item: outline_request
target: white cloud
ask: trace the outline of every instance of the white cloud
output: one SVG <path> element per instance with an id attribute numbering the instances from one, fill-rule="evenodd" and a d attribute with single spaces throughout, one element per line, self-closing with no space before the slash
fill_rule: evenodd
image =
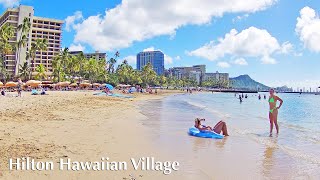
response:
<path id="1" fill-rule="evenodd" d="M 139 0 L 122 0 L 121 4 L 112 9 L 107 9 L 105 13 L 91 16 L 74 25 L 74 29 L 76 32 L 74 41 L 77 43 L 85 43 L 98 50 L 113 50 L 130 46 L 134 42 L 152 38 L 152 37 L 164 35 L 174 36 L 176 30 L 183 26 L 191 24 L 200 25 L 210 23 L 213 17 L 220 17 L 227 13 L 251 13 L 263 10 L 271 6 L 277 2 L 277 0 L 230 0 L 226 1 L 216 0 L 200 0 L 196 1 L 184 0 L 155 0 L 151 1 Z"/>
<path id="2" fill-rule="evenodd" d="M 152 45 L 151 47 L 149 47 L 143 50 L 143 52 L 151 51 L 155 51 L 157 50 L 161 51 L 159 49 L 155 49 Z"/>
<path id="3" fill-rule="evenodd" d="M 304 7 L 304 8 L 300 10 L 300 17 L 297 18 L 297 22 L 295 31 L 296 31 L 300 38 L 300 39 L 304 44 L 305 48 L 307 48 L 315 52 L 320 52 L 320 33 L 319 28 L 320 30 L 320 19 L 318 15 L 316 14 L 315 10 L 309 7 Z"/>
<path id="4" fill-rule="evenodd" d="M 165 65 L 169 65 L 173 63 L 173 58 L 168 55 L 164 53 L 164 61 Z M 163 52 L 159 49 L 155 49 L 154 47 L 151 47 L 144 49 L 143 52 L 150 51 L 156 51 L 157 50 Z"/>
<path id="5" fill-rule="evenodd" d="M 241 16 L 239 16 L 239 15 L 232 19 L 233 24 L 234 23 L 245 19 L 249 17 L 249 14 L 245 14 Z"/>
<path id="6" fill-rule="evenodd" d="M 128 64 L 131 65 L 135 70 L 136 66 L 136 56 L 132 55 L 128 56 L 123 58 L 126 60 L 127 60 Z"/>
<path id="7" fill-rule="evenodd" d="M 20 1 L 21 0 L 0 0 L 0 4 L 4 6 L 6 8 L 15 7 L 13 6 L 18 6 Z"/>
<path id="8" fill-rule="evenodd" d="M 169 65 L 173 63 L 173 61 L 172 57 L 168 56 L 169 55 L 164 54 L 164 61 L 165 65 Z"/>
<path id="9" fill-rule="evenodd" d="M 197 49 L 186 53 L 191 56 L 196 56 L 201 57 L 213 61 L 228 55 L 238 57 L 251 57 L 260 58 L 263 63 L 271 64 L 275 64 L 276 60 L 270 57 L 276 52 L 283 53 L 282 51 L 283 49 L 288 50 L 288 43 L 284 43 L 284 47 L 280 46 L 277 39 L 271 35 L 268 31 L 263 29 L 259 29 L 255 27 L 251 27 L 240 32 L 234 29 L 227 33 L 224 38 L 219 38 L 217 42 L 212 41 Z"/>
<path id="10" fill-rule="evenodd" d="M 230 66 L 230 64 L 226 62 L 218 62 L 217 65 L 218 67 L 225 68 L 229 68 Z"/>
<path id="11" fill-rule="evenodd" d="M 85 49 L 85 47 L 80 44 L 71 44 L 69 48 L 69 51 L 84 51 Z"/>
<path id="12" fill-rule="evenodd" d="M 243 58 L 239 58 L 235 60 L 234 59 L 233 63 L 239 65 L 244 66 L 248 65 L 248 62 Z"/>
<path id="13" fill-rule="evenodd" d="M 71 31 L 72 28 L 75 28 L 75 24 L 80 21 L 83 20 L 83 16 L 81 11 L 77 11 L 73 14 L 75 15 L 69 16 L 65 19 L 65 23 L 66 25 L 65 27 L 66 31 L 69 31 L 67 32 Z"/>
<path id="14" fill-rule="evenodd" d="M 177 60 L 181 60 L 181 57 L 179 56 L 177 56 L 173 59 Z"/>
<path id="15" fill-rule="evenodd" d="M 263 56 L 261 59 L 262 63 L 265 64 L 277 64 L 277 61 L 273 58 L 269 56 Z"/>
<path id="16" fill-rule="evenodd" d="M 288 54 L 293 51 L 293 45 L 292 44 L 288 42 L 284 42 L 281 47 L 281 48 L 280 52 L 284 54 Z"/>

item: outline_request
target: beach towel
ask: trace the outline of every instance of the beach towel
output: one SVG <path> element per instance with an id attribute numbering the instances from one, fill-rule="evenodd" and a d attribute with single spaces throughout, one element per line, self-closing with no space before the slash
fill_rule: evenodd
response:
<path id="1" fill-rule="evenodd" d="M 127 98 L 133 98 L 133 96 L 128 96 L 120 94 L 109 94 L 107 95 L 112 97 Z M 102 96 L 106 96 L 106 93 L 105 92 L 101 92 L 99 93 L 95 93 L 92 95 Z"/>
<path id="2" fill-rule="evenodd" d="M 32 90 L 31 95 L 39 95 L 39 92 L 36 90 Z"/>

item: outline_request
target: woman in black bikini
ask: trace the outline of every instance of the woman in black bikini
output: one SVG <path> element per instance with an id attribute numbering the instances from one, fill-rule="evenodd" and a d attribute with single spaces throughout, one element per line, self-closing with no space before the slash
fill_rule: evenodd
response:
<path id="1" fill-rule="evenodd" d="M 215 131 L 213 132 L 220 134 L 222 132 L 224 136 L 229 136 L 228 134 L 227 127 L 226 123 L 223 121 L 222 120 L 217 123 L 213 128 L 211 126 L 207 126 L 201 125 L 201 121 L 205 121 L 205 119 L 196 118 L 195 121 L 195 127 L 200 130 L 203 131 L 207 130 L 211 131 Z"/>

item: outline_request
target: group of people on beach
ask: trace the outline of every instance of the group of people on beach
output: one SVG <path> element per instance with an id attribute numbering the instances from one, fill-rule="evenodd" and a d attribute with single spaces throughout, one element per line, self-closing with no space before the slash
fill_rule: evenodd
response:
<path id="1" fill-rule="evenodd" d="M 278 111 L 281 107 L 283 103 L 283 100 L 277 96 L 276 97 L 274 89 L 270 89 L 269 94 L 270 92 L 269 101 L 268 99 L 269 107 L 269 113 L 270 129 L 269 134 L 270 132 L 270 136 L 272 136 L 273 128 L 275 126 L 277 134 L 279 133 L 278 116 Z M 196 118 L 194 127 L 195 127 L 201 131 L 212 131 L 219 134 L 221 133 L 225 136 L 229 136 L 226 123 L 223 121 L 222 120 L 217 123 L 214 127 L 209 126 L 205 126 L 201 124 L 201 121 L 205 121 L 205 119 L 201 118 Z M 240 101 L 241 101 L 243 97 L 243 93 L 242 96 L 240 94 L 239 97 Z M 279 106 L 277 106 L 277 102 L 279 101 L 280 102 Z M 259 94 L 259 99 L 261 99 L 261 97 Z M 264 98 L 266 99 L 266 97 L 264 94 Z M 247 95 L 244 97 L 247 98 Z"/>

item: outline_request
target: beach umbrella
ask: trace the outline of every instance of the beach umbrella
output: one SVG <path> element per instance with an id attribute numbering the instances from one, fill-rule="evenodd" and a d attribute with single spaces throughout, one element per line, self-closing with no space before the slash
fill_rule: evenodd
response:
<path id="1" fill-rule="evenodd" d="M 0 87 L 4 86 L 3 85 L 2 81 L 1 83 L 0 81 Z"/>
<path id="2" fill-rule="evenodd" d="M 92 85 L 89 83 L 82 83 L 81 82 L 80 87 L 88 87 Z"/>
<path id="3" fill-rule="evenodd" d="M 42 83 L 41 81 L 31 80 L 27 81 L 25 84 L 26 86 L 37 87 Z"/>
<path id="4" fill-rule="evenodd" d="M 59 85 L 62 87 L 66 87 L 70 85 L 70 82 L 66 81 L 64 82 L 63 82 Z"/>
<path id="5" fill-rule="evenodd" d="M 59 82 L 55 85 L 57 86 L 64 87 L 66 87 L 70 85 L 70 82 L 66 81 L 64 82 Z"/>
<path id="6" fill-rule="evenodd" d="M 104 86 L 110 90 L 113 90 L 114 88 L 112 85 L 108 84 L 107 84 Z"/>
<path id="7" fill-rule="evenodd" d="M 18 83 L 12 82 L 8 82 L 4 85 L 7 87 L 15 87 L 19 84 Z"/>
<path id="8" fill-rule="evenodd" d="M 99 83 L 93 83 L 93 86 L 96 87 L 100 87 L 102 85 Z"/>
<path id="9" fill-rule="evenodd" d="M 78 86 L 77 83 L 73 83 L 68 86 L 74 87 L 77 87 Z"/>

